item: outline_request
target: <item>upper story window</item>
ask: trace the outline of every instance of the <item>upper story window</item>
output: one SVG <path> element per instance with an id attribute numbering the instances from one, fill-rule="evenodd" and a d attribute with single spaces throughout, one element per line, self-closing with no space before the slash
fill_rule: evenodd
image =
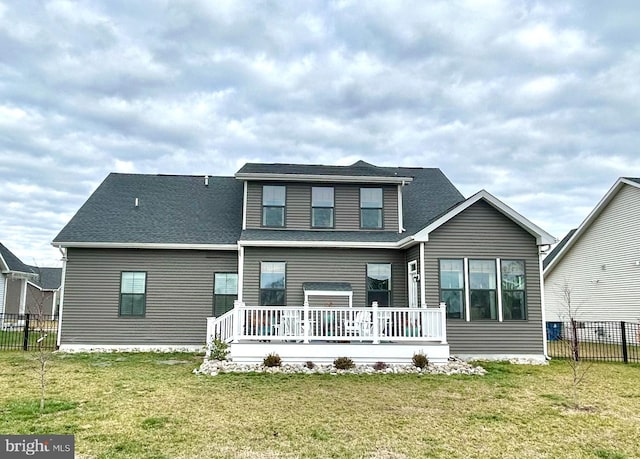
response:
<path id="1" fill-rule="evenodd" d="M 286 186 L 282 186 L 264 185 L 262 192 L 262 204 L 263 208 L 262 217 L 262 225 L 266 227 L 285 227 L 285 221 Z"/>
<path id="2" fill-rule="evenodd" d="M 317 228 L 330 228 L 334 227 L 334 187 L 312 187 L 312 227 Z"/>
<path id="3" fill-rule="evenodd" d="M 366 229 L 381 229 L 383 226 L 383 192 L 382 188 L 360 188 L 360 218 L 361 228 Z"/>
<path id="4" fill-rule="evenodd" d="M 524 260 L 501 260 L 502 296 L 503 320 L 525 320 L 526 316 L 525 299 L 526 301 L 525 266 Z"/>
<path id="5" fill-rule="evenodd" d="M 498 316 L 496 288 L 496 260 L 469 260 L 469 281 L 470 303 L 470 315 L 472 320 L 480 319 L 497 320 Z"/>
<path id="6" fill-rule="evenodd" d="M 119 312 L 120 316 L 144 316 L 146 308 L 146 272 L 121 272 L 120 299 L 120 303 Z"/>

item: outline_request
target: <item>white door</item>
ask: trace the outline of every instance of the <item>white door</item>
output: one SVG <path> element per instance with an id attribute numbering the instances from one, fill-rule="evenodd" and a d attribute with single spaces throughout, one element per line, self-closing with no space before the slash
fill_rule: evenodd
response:
<path id="1" fill-rule="evenodd" d="M 418 274 L 417 261 L 412 261 L 408 263 L 408 293 L 409 307 L 414 308 L 418 308 L 418 282 L 419 278 Z"/>

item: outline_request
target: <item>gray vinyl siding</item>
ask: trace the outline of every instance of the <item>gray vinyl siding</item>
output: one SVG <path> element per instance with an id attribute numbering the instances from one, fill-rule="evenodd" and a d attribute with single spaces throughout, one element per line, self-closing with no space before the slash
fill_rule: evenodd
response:
<path id="1" fill-rule="evenodd" d="M 565 284 L 571 291 L 571 306 L 574 311 L 573 316 L 579 320 L 608 321 L 638 321 L 640 317 L 640 266 L 635 265 L 640 258 L 640 189 L 628 185 L 624 185 L 553 269 L 547 272 L 545 280 L 546 321 L 565 321 L 569 319 L 569 311 L 563 296 Z"/>
<path id="2" fill-rule="evenodd" d="M 41 314 L 45 316 L 51 316 L 52 312 L 53 298 L 53 291 L 43 291 L 29 284 L 27 285 L 26 302 L 26 312 L 32 314 Z"/>
<path id="3" fill-rule="evenodd" d="M 421 295 L 420 295 L 422 279 L 422 268 L 420 264 L 420 245 L 418 244 L 407 250 L 406 255 L 407 271 L 408 273 L 408 263 L 412 261 L 416 261 L 418 268 L 418 272 L 421 276 L 418 282 L 418 306 L 421 306 Z"/>
<path id="4" fill-rule="evenodd" d="M 62 344 L 95 345 L 194 345 L 205 344 L 206 318 L 213 314 L 213 281 L 215 272 L 237 272 L 237 252 L 217 251 L 97 249 L 68 249 L 62 325 Z M 120 276 L 122 271 L 143 271 L 147 272 L 146 287 L 146 313 L 144 317 L 119 317 Z"/>
<path id="5" fill-rule="evenodd" d="M 4 313 L 5 311 L 5 297 L 6 281 L 6 277 L 4 274 L 0 273 L 0 313 Z"/>
<path id="6" fill-rule="evenodd" d="M 300 183 L 248 182 L 247 189 L 247 229 L 258 229 L 262 227 L 262 186 L 266 184 L 271 185 L 286 185 L 286 193 L 285 225 L 287 229 L 306 230 L 313 229 L 311 225 L 311 187 L 316 186 L 330 186 L 334 188 L 334 221 L 335 225 L 333 229 L 343 231 L 360 230 L 360 185 L 321 183 Z M 383 230 L 390 231 L 398 231 L 399 224 L 398 213 L 398 198 L 396 186 L 383 186 Z"/>
<path id="7" fill-rule="evenodd" d="M 6 304 L 5 312 L 9 314 L 18 314 L 20 311 L 20 300 L 22 281 L 21 279 L 16 279 L 8 278 L 7 281 Z"/>
<path id="8" fill-rule="evenodd" d="M 439 258 L 512 259 L 525 260 L 527 320 L 521 321 L 467 321 L 455 319 L 447 319 L 447 334 L 452 354 L 460 353 L 483 354 L 542 354 L 543 347 L 540 281 L 538 251 L 535 238 L 484 201 L 479 201 L 430 234 L 429 239 L 425 246 L 425 261 L 426 297 L 428 305 L 436 305 L 439 301 Z"/>
<path id="9" fill-rule="evenodd" d="M 317 249 L 297 248 L 293 249 L 269 248 L 252 248 L 246 247 L 245 251 L 243 299 L 247 305 L 259 305 L 259 287 L 260 261 L 273 261 L 286 262 L 286 305 L 303 305 L 304 297 L 302 283 L 307 282 L 349 282 L 353 290 L 353 305 L 362 307 L 366 304 L 366 263 L 392 263 L 392 283 L 391 300 L 393 306 L 407 306 L 406 279 L 406 264 L 403 251 L 374 249 Z"/>

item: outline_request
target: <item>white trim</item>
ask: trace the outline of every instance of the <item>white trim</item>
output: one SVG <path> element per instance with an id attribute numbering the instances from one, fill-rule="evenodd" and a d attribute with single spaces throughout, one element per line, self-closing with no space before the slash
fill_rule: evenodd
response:
<path id="1" fill-rule="evenodd" d="M 496 268 L 496 280 L 497 284 L 496 287 L 498 315 L 498 321 L 503 323 L 503 315 L 502 292 L 502 282 L 501 263 L 500 258 L 495 258 Z"/>
<path id="2" fill-rule="evenodd" d="M 146 249 L 165 249 L 169 250 L 173 249 L 184 250 L 237 250 L 237 244 L 191 244 L 169 243 L 136 243 L 114 242 L 53 242 L 52 245 L 59 248 L 123 248 Z"/>
<path id="3" fill-rule="evenodd" d="M 477 193 L 456 206 L 444 215 L 414 235 L 415 240 L 424 241 L 428 240 L 428 235 L 435 230 L 474 204 L 481 200 L 485 201 L 497 210 L 509 218 L 536 238 L 537 245 L 546 245 L 556 243 L 557 239 L 496 198 L 485 190 L 482 190 Z"/>
<path id="4" fill-rule="evenodd" d="M 1 254 L 0 255 L 0 272 L 9 272 L 10 270 L 7 263 L 6 262 Z"/>
<path id="5" fill-rule="evenodd" d="M 248 183 L 246 180 L 243 185 L 243 208 L 242 225 L 242 229 L 245 230 L 247 229 L 247 211 L 248 189 Z"/>
<path id="6" fill-rule="evenodd" d="M 244 267 L 244 248 L 238 243 L 238 264 L 237 268 L 238 274 L 238 301 L 243 302 Z"/>
<path id="7" fill-rule="evenodd" d="M 420 246 L 420 262 L 419 273 L 421 277 L 420 282 L 420 305 L 423 309 L 427 307 L 426 298 L 426 290 L 425 267 L 425 243 L 421 241 Z"/>
<path id="8" fill-rule="evenodd" d="M 407 263 L 407 279 L 408 299 L 409 307 L 418 307 L 420 299 L 418 295 L 417 283 L 420 279 L 417 260 L 412 260 Z M 411 303 L 413 287 L 415 287 L 415 305 L 412 305 Z M 414 276 L 419 276 L 415 280 Z M 425 306 L 419 305 L 423 308 Z"/>
<path id="9" fill-rule="evenodd" d="M 204 352 L 204 347 L 196 345 L 116 345 L 106 344 L 102 345 L 98 344 L 64 344 L 59 347 L 60 352 L 74 353 L 77 352 L 155 352 L 161 353 L 176 352 Z"/>
<path id="10" fill-rule="evenodd" d="M 24 277 L 21 280 L 20 290 L 19 307 L 19 314 L 22 315 L 26 313 L 26 308 L 27 286 L 27 281 Z"/>
<path id="11" fill-rule="evenodd" d="M 54 290 L 53 293 L 52 302 L 52 306 L 51 317 L 54 318 L 55 318 L 57 306 L 56 303 L 58 292 L 58 290 Z"/>
<path id="12" fill-rule="evenodd" d="M 244 240 L 239 241 L 239 245 L 245 247 L 285 247 L 289 248 L 294 247 L 309 247 L 332 248 L 372 248 L 397 249 L 400 247 L 396 243 L 382 242 L 356 242 L 334 241 L 280 241 L 266 240 L 262 241 L 249 240 L 251 241 Z"/>
<path id="13" fill-rule="evenodd" d="M 352 176 L 330 175 L 309 174 L 263 173 L 236 173 L 235 178 L 241 180 L 250 181 L 248 180 L 271 181 L 310 182 L 337 182 L 342 183 L 346 182 L 357 183 L 380 183 L 399 184 L 412 182 L 414 178 L 408 177 L 395 177 L 365 176 Z"/>
<path id="14" fill-rule="evenodd" d="M 541 307 L 541 314 L 543 337 L 543 352 L 545 357 L 549 360 L 548 351 L 547 333 L 546 326 L 546 318 L 545 295 L 543 273 L 543 252 L 539 250 L 539 279 L 540 285 Z M 528 285 L 528 280 L 525 274 L 525 292 Z M 525 296 L 525 306 L 527 309 L 527 317 L 528 315 L 528 308 L 527 299 Z"/>
<path id="15" fill-rule="evenodd" d="M 4 275 L 5 274 L 0 274 L 0 278 L 2 279 L 2 286 L 1 286 L 3 290 L 2 302 L 0 304 L 0 314 L 4 314 L 4 313 L 6 309 L 6 298 L 7 292 L 8 276 Z"/>
<path id="16" fill-rule="evenodd" d="M 640 188 L 640 184 L 639 183 L 620 177 L 599 202 L 577 229 L 571 237 L 557 254 L 543 270 L 543 275 L 545 276 L 552 271 L 559 262 L 566 254 L 582 235 L 586 231 L 618 193 L 625 184 L 636 188 Z"/>
<path id="17" fill-rule="evenodd" d="M 404 181 L 403 183 L 398 185 L 397 189 L 398 207 L 398 233 L 402 233 L 403 231 L 403 212 L 402 193 L 402 189 L 404 186 Z"/>
<path id="18" fill-rule="evenodd" d="M 61 345 L 62 327 L 63 318 L 64 298 L 66 277 L 67 263 L 67 252 L 65 248 L 60 248 L 62 255 L 62 271 L 61 276 L 60 297 L 59 312 L 58 321 L 57 344 L 59 349 Z"/>
<path id="19" fill-rule="evenodd" d="M 465 318 L 466 322 L 471 322 L 470 315 L 470 297 L 469 274 L 469 258 L 465 257 L 463 260 L 464 282 L 465 307 Z"/>

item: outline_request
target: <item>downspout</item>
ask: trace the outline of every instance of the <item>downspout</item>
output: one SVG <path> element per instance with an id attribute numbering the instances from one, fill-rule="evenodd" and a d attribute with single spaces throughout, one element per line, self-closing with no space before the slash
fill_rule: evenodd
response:
<path id="1" fill-rule="evenodd" d="M 26 307 L 27 285 L 27 279 L 25 278 L 21 278 L 20 291 L 19 310 L 19 314 L 22 315 L 26 314 Z"/>
<path id="2" fill-rule="evenodd" d="M 59 314 L 58 319 L 57 346 L 59 350 L 61 343 L 62 326 L 63 316 L 64 298 L 66 278 L 67 262 L 67 255 L 66 250 L 61 247 L 58 247 L 62 255 L 62 260 L 63 264 L 61 278 L 60 295 Z"/>
<path id="3" fill-rule="evenodd" d="M 551 360 L 551 358 L 548 354 L 548 340 L 546 327 L 545 296 L 544 284 L 543 269 L 543 254 L 545 253 L 544 246 L 538 246 L 539 254 L 539 267 L 540 285 L 541 307 L 541 314 L 543 337 L 543 355 L 546 360 Z M 551 246 L 547 245 L 547 249 Z"/>
<path id="4" fill-rule="evenodd" d="M 426 285 L 425 266 L 425 243 L 420 241 L 420 267 L 419 271 L 420 277 L 420 304 L 422 308 L 427 308 L 426 299 L 426 288 L 425 283 Z"/>

